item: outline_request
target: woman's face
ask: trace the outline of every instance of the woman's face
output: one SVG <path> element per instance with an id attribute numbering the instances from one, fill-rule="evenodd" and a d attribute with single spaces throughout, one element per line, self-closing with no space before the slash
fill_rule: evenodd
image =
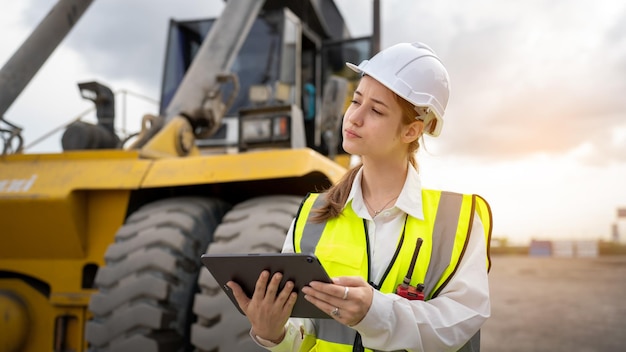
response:
<path id="1" fill-rule="evenodd" d="M 391 156 L 404 156 L 407 152 L 407 140 L 403 137 L 408 126 L 402 126 L 402 110 L 393 92 L 368 75 L 362 77 L 358 86 L 354 93 L 352 102 L 344 115 L 342 132 L 343 136 L 343 147 L 348 153 L 365 157 L 370 156 L 376 158 L 387 158 Z"/>

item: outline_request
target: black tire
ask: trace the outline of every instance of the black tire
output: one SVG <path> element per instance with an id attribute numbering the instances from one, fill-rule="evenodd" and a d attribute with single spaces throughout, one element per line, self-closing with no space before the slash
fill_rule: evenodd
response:
<path id="1" fill-rule="evenodd" d="M 225 215 L 222 222 L 216 230 L 212 244 L 208 248 L 208 253 L 249 253 L 280 252 L 288 229 L 298 210 L 302 197 L 286 196 L 269 196 L 249 200 L 237 205 Z M 241 315 L 229 299 L 223 292 L 208 270 L 201 270 L 198 282 L 201 291 L 195 297 L 193 310 L 198 319 L 191 329 L 191 343 L 200 351 L 222 352 L 229 351 L 264 351 L 253 342 L 249 335 L 250 325 L 245 316 Z"/>
<path id="2" fill-rule="evenodd" d="M 200 267 L 199 258 L 212 238 L 213 233 L 228 207 L 219 200 L 193 197 L 166 199 L 148 204 L 134 212 L 115 235 L 115 242 L 109 246 L 105 255 L 106 265 L 99 269 L 94 282 L 100 291 L 91 297 L 89 308 L 94 318 L 87 323 L 85 335 L 91 351 L 180 351 L 189 349 L 189 326 L 192 320 L 191 309 L 193 296 L 197 291 L 197 280 Z"/>

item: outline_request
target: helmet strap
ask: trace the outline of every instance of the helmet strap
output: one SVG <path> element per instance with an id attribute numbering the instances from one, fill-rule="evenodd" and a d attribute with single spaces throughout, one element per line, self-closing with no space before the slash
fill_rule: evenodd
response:
<path id="1" fill-rule="evenodd" d="M 424 121 L 430 112 L 430 109 L 427 107 L 423 107 L 415 106 L 414 109 L 417 113 L 417 116 L 414 118 L 417 120 L 422 120 Z"/>
<path id="2" fill-rule="evenodd" d="M 424 131 L 428 131 L 430 133 L 435 130 L 436 124 L 436 119 L 430 108 L 426 107 L 417 107 L 417 106 L 413 108 L 418 114 L 415 118 L 416 120 L 420 120 L 424 122 Z"/>
<path id="3" fill-rule="evenodd" d="M 436 128 L 437 120 L 436 118 L 431 118 L 426 122 L 425 123 L 424 130 L 427 131 L 429 132 L 427 133 L 432 133 L 435 129 Z"/>

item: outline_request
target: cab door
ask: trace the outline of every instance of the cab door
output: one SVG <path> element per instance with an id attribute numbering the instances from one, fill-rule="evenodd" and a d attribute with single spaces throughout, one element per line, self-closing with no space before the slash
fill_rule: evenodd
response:
<path id="1" fill-rule="evenodd" d="M 340 121 L 352 98 L 353 93 L 361 76 L 346 66 L 346 61 L 357 65 L 372 56 L 373 45 L 372 36 L 335 41 L 323 41 L 320 53 L 321 68 L 320 73 L 321 79 L 320 88 L 321 106 L 320 110 L 316 115 L 316 133 L 315 140 L 321 153 L 327 155 L 346 167 L 349 163 L 345 160 L 348 156 L 341 146 L 342 138 Z M 338 117 L 336 111 L 340 112 Z"/>

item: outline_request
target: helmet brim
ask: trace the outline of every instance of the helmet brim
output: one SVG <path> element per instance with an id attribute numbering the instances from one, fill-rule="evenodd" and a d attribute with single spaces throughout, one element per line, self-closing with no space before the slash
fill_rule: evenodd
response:
<path id="1" fill-rule="evenodd" d="M 346 66 L 350 68 L 352 70 L 358 73 L 362 74 L 363 72 L 358 66 L 352 63 L 348 62 L 346 62 Z M 369 60 L 364 60 L 367 61 Z"/>

